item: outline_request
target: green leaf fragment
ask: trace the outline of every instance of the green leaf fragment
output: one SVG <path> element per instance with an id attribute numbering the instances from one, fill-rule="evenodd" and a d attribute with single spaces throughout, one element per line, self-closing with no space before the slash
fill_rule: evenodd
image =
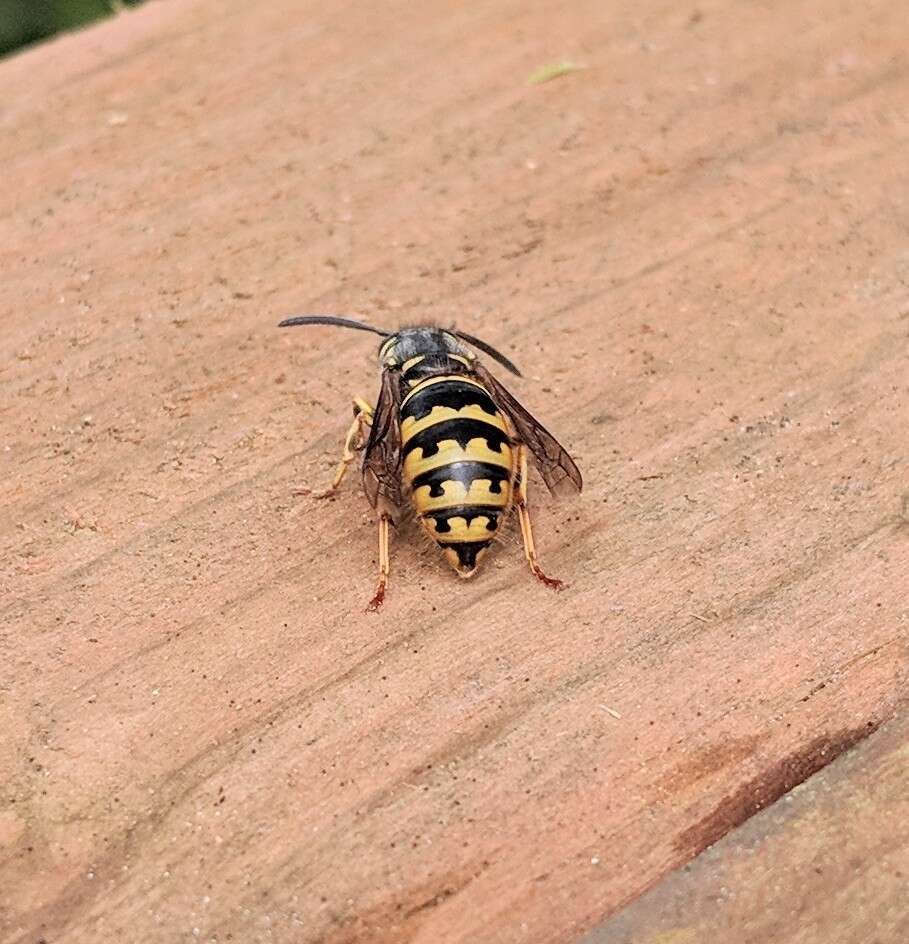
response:
<path id="1" fill-rule="evenodd" d="M 546 65 L 535 71 L 529 78 L 529 84 L 541 84 L 571 73 L 577 71 L 580 67 L 576 64 L 570 61 L 565 60 L 558 63 Z"/>

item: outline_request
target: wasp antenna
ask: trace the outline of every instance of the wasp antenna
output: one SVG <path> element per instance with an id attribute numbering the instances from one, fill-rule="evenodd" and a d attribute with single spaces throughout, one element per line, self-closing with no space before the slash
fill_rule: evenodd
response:
<path id="1" fill-rule="evenodd" d="M 286 319 L 280 322 L 278 326 L 283 327 L 307 325 L 329 325 L 345 327 L 372 332 L 384 337 L 389 337 L 393 333 L 348 318 L 326 315 L 308 315 Z"/>
<path id="2" fill-rule="evenodd" d="M 517 376 L 523 376 L 520 371 L 514 363 L 490 345 L 483 341 L 473 336 L 460 331 L 454 330 L 455 335 L 493 358 L 500 364 Z"/>

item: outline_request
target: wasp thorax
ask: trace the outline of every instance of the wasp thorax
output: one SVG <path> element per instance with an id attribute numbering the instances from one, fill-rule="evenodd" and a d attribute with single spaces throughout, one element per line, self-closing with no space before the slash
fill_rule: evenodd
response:
<path id="1" fill-rule="evenodd" d="M 408 328 L 403 328 L 385 340 L 380 347 L 379 358 L 384 367 L 392 368 L 399 367 L 416 357 L 439 358 L 455 355 L 470 360 L 474 359 L 472 353 L 452 334 L 442 329 L 429 326 L 419 326 Z"/>

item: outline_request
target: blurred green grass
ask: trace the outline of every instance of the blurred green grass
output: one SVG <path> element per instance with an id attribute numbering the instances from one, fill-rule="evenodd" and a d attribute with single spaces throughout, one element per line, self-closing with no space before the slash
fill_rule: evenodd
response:
<path id="1" fill-rule="evenodd" d="M 8 55 L 16 50 L 65 30 L 72 29 L 110 15 L 124 7 L 137 5 L 143 0 L 0 0 L 0 56 Z"/>

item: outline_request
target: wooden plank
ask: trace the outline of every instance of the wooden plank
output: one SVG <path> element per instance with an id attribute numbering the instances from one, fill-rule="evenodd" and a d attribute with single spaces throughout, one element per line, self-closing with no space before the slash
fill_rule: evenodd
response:
<path id="1" fill-rule="evenodd" d="M 909 910 L 906 905 L 909 843 L 909 718 L 904 715 L 729 835 L 583 939 L 586 944 L 672 944 L 710 940 L 733 940 L 756 944 L 821 944 L 899 944 L 909 939 Z"/>
<path id="2" fill-rule="evenodd" d="M 907 267 L 904 5 L 794 2 L 755 5 L 630 3 L 340 3 L 156 3 L 1 63 L 0 331 L 0 626 L 0 925 L 4 941 L 564 941 L 588 931 L 892 715 L 906 690 L 909 550 L 906 423 Z M 459 582 L 411 532 L 396 540 L 389 600 L 380 615 L 364 613 L 375 575 L 374 522 L 354 483 L 330 503 L 313 498 L 331 474 L 354 394 L 375 391 L 371 340 L 352 333 L 277 331 L 278 318 L 303 311 L 358 312 L 381 324 L 452 320 L 503 349 L 527 374 L 512 388 L 574 451 L 587 479 L 581 500 L 556 506 L 533 484 L 538 543 L 546 567 L 571 585 L 558 596 L 528 578 L 514 530 L 474 582 Z M 567 55 L 584 68 L 541 85 L 528 77 Z"/>

